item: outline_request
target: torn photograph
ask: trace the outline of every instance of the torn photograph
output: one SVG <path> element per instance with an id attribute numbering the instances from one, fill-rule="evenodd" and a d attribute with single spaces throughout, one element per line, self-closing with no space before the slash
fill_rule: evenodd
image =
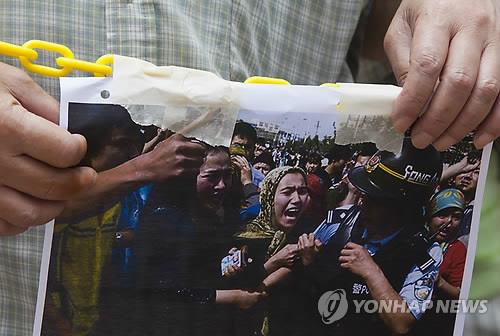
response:
<path id="1" fill-rule="evenodd" d="M 382 116 L 363 112 L 370 102 L 349 107 L 336 87 L 237 84 L 233 98 L 217 106 L 207 101 L 191 104 L 204 94 L 184 99 L 171 96 L 168 105 L 151 98 L 119 100 L 110 79 L 73 79 L 62 80 L 61 125 L 87 138 L 87 154 L 81 165 L 93 167 L 99 174 L 96 187 L 70 202 L 47 236 L 35 330 L 36 335 L 273 335 L 420 335 L 462 335 L 463 315 L 469 309 L 484 309 L 484 303 L 467 301 L 479 222 L 479 213 L 490 149 L 475 150 L 470 135 L 443 153 L 431 147 L 416 149 L 408 136 L 398 135 L 389 125 L 388 110 Z"/>

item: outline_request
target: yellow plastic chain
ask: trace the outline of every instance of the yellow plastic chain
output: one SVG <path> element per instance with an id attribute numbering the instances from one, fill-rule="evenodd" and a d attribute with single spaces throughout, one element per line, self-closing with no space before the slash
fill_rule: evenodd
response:
<path id="1" fill-rule="evenodd" d="M 256 76 L 255 76 L 247 78 L 244 83 L 247 84 L 274 84 L 289 85 L 291 84 L 287 81 L 283 79 L 278 78 L 266 77 Z"/>
<path id="2" fill-rule="evenodd" d="M 113 55 L 105 55 L 99 58 L 95 63 L 79 60 L 75 58 L 73 52 L 67 47 L 63 45 L 39 40 L 30 40 L 21 46 L 1 41 L 0 42 L 0 54 L 12 57 L 17 57 L 23 67 L 32 72 L 45 76 L 62 77 L 66 76 L 74 70 L 78 70 L 91 73 L 98 77 L 108 76 L 112 74 L 112 67 L 108 65 L 113 63 Z M 62 55 L 59 57 L 55 58 L 55 63 L 62 68 L 58 68 L 32 63 L 38 58 L 38 54 L 35 49 L 47 51 Z"/>
<path id="3" fill-rule="evenodd" d="M 102 56 L 98 59 L 94 63 L 76 59 L 72 51 L 64 45 L 40 40 L 29 40 L 21 46 L 1 41 L 0 42 L 0 54 L 12 57 L 17 57 L 24 68 L 31 72 L 46 76 L 61 77 L 66 76 L 74 70 L 82 71 L 92 73 L 97 77 L 110 76 L 112 73 L 112 67 L 108 65 L 113 64 L 113 55 L 109 54 Z M 47 51 L 62 55 L 62 56 L 55 58 L 55 63 L 62 68 L 56 68 L 44 65 L 33 63 L 38 58 L 38 54 L 35 49 Z M 247 84 L 278 84 L 289 85 L 290 83 L 284 79 L 254 76 L 249 78 L 244 82 Z M 331 83 L 325 83 L 320 86 L 339 87 L 339 84 Z"/>

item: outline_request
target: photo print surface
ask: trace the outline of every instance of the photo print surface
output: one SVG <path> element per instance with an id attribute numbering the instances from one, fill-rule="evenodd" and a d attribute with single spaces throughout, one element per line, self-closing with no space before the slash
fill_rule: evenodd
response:
<path id="1" fill-rule="evenodd" d="M 102 100 L 68 96 L 61 118 L 71 132 L 82 134 L 87 138 L 88 152 L 81 165 L 92 167 L 100 174 L 95 188 L 71 203 L 53 226 L 53 235 L 47 243 L 47 284 L 41 290 L 44 308 L 37 311 L 40 335 L 363 335 L 368 332 L 381 336 L 409 330 L 416 335 L 454 335 L 457 313 L 451 307 L 468 292 L 467 266 L 474 255 L 478 226 L 477 213 L 482 195 L 482 178 L 488 155 L 474 148 L 470 136 L 441 154 L 432 147 L 419 150 L 405 136 L 400 153 L 379 149 L 374 141 L 336 144 L 337 130 L 352 127 L 353 135 L 370 127 L 369 121 L 356 130 L 357 116 L 342 119 L 336 111 L 306 110 L 303 96 L 285 100 L 288 107 L 297 100 L 298 110 L 263 108 L 272 96 L 278 106 L 281 98 L 270 85 L 264 97 L 253 93 L 258 104 L 242 106 L 226 145 L 213 145 L 194 136 L 185 137 L 168 128 L 134 123 L 129 108 L 147 113 L 149 105 L 122 105 Z M 371 126 L 381 129 L 380 121 Z"/>

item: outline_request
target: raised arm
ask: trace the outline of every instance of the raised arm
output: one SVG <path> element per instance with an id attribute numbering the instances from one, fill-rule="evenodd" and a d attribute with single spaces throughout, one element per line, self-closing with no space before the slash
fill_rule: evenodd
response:
<path id="1" fill-rule="evenodd" d="M 63 213 L 60 218 L 61 220 L 91 215 L 109 207 L 116 203 L 128 193 L 147 183 L 156 182 L 196 175 L 203 161 L 205 151 L 205 147 L 180 135 L 174 135 L 159 143 L 152 151 L 141 155 L 114 168 L 99 173 L 95 185 L 85 192 L 78 195 L 78 197 L 67 202 Z"/>

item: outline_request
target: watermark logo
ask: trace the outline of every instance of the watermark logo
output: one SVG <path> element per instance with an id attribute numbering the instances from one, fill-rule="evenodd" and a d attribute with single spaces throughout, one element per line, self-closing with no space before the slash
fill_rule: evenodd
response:
<path id="1" fill-rule="evenodd" d="M 438 314 L 445 313 L 485 314 L 488 309 L 487 305 L 489 300 L 439 300 L 435 301 L 431 300 L 422 300 L 418 299 L 413 301 L 397 300 L 383 300 L 379 301 L 375 300 L 353 300 L 354 307 L 353 311 L 357 314 L 364 313 L 372 314 L 379 313 L 389 313 L 393 314 L 414 312 L 412 313 L 422 314 L 426 311 L 432 309 Z"/>
<path id="2" fill-rule="evenodd" d="M 415 288 L 415 299 L 408 301 L 404 300 L 375 300 L 371 299 L 365 300 L 352 300 L 352 313 L 357 314 L 376 314 L 387 313 L 391 314 L 406 313 L 422 314 L 426 311 L 431 309 L 439 314 L 443 313 L 447 314 L 452 313 L 483 314 L 488 311 L 488 300 L 438 300 L 434 301 L 429 298 L 430 294 L 426 289 L 425 282 Z M 337 289 L 323 293 L 318 302 L 318 311 L 322 318 L 323 323 L 328 325 L 340 320 L 346 316 L 349 308 L 350 303 L 347 298 L 345 289 Z M 361 293 L 365 292 L 362 287 L 355 286 L 353 291 Z"/>
<path id="3" fill-rule="evenodd" d="M 341 319 L 346 316 L 349 306 L 347 298 L 346 291 L 342 289 L 337 289 L 337 290 L 325 292 L 320 298 L 318 302 L 318 310 L 322 318 L 323 323 L 327 324 L 331 324 Z"/>

